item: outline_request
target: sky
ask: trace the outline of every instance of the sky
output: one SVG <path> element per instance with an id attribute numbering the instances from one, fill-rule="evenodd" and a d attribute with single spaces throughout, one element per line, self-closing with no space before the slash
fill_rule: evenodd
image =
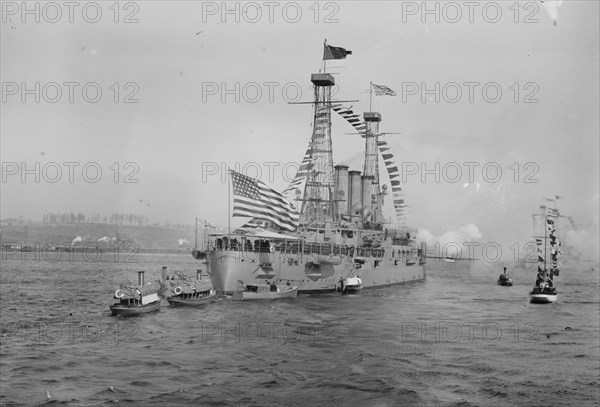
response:
<path id="1" fill-rule="evenodd" d="M 228 187 L 225 169 L 237 168 L 279 190 L 285 189 L 304 153 L 311 135 L 312 105 L 288 103 L 312 100 L 310 75 L 322 69 L 323 41 L 353 51 L 345 60 L 328 61 L 327 70 L 336 77 L 335 99 L 348 100 L 356 112 L 369 111 L 369 82 L 395 89 L 397 96 L 373 96 L 372 110 L 382 113 L 381 131 L 392 133 L 385 136 L 401 170 L 407 210 L 407 224 L 436 236 L 476 227 L 482 241 L 527 242 L 532 233 L 531 213 L 537 213 L 544 197 L 560 196 L 558 209 L 574 218 L 578 229 L 567 231 L 597 256 L 599 220 L 599 2 L 565 1 L 550 13 L 538 2 L 475 2 L 471 9 L 462 2 L 316 2 L 228 2 L 179 2 L 141 1 L 118 3 L 75 2 L 72 10 L 60 2 L 50 6 L 40 3 L 2 2 L 1 49 L 2 97 L 0 135 L 2 170 L 1 217 L 39 220 L 47 212 L 126 213 L 143 214 L 154 222 L 192 224 L 196 216 L 218 225 L 228 224 Z M 334 162 L 361 170 L 364 142 L 341 117 L 332 117 Z M 393 208 L 389 197 L 383 213 L 393 218 Z M 232 226 L 241 226 L 245 219 L 233 218 Z"/>

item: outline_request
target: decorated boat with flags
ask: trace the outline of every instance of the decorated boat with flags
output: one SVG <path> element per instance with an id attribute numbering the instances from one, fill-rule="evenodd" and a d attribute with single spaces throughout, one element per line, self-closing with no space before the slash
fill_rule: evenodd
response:
<path id="1" fill-rule="evenodd" d="M 556 287 L 554 285 L 554 276 L 559 276 L 558 259 L 561 254 L 561 242 L 558 236 L 557 228 L 559 218 L 562 217 L 557 209 L 544 204 L 540 206 L 540 214 L 536 215 L 541 218 L 544 231 L 544 235 L 535 236 L 538 260 L 536 281 L 532 290 L 529 294 L 530 303 L 552 303 L 556 301 L 558 295 Z M 544 199 L 547 201 L 551 201 L 555 207 L 559 196 L 554 200 Z M 548 255 L 550 258 L 550 267 L 548 270 Z"/>
<path id="2" fill-rule="evenodd" d="M 169 280 L 169 276 L 166 272 L 166 267 L 163 267 L 163 286 L 166 286 L 169 293 L 167 300 L 171 306 L 186 306 L 197 307 L 205 305 L 216 300 L 216 292 L 213 288 L 212 283 L 208 276 L 202 274 L 202 270 L 198 268 L 195 280 L 190 278 L 184 273 L 176 270 Z"/>
<path id="3" fill-rule="evenodd" d="M 383 136 L 379 129 L 382 118 L 381 113 L 370 111 L 360 115 L 345 104 L 354 101 L 332 100 L 332 89 L 335 84 L 335 78 L 326 72 L 326 60 L 345 59 L 352 51 L 324 44 L 323 71 L 310 75 L 314 89 L 312 134 L 302 162 L 293 181 L 282 193 L 273 190 L 261 181 L 230 170 L 233 195 L 233 217 L 242 216 L 252 218 L 239 230 L 210 234 L 207 245 L 201 253 L 196 252 L 195 258 L 208 260 L 211 280 L 217 291 L 229 294 L 240 291 L 238 281 L 243 281 L 245 286 L 257 286 L 266 280 L 280 287 L 297 286 L 299 293 L 322 293 L 339 291 L 345 280 L 350 277 L 360 279 L 362 288 L 372 288 L 418 281 L 426 278 L 424 244 L 418 244 L 415 238 L 416 230 L 405 226 L 405 201 L 400 182 L 400 176 L 391 151 Z M 334 166 L 332 135 L 332 112 L 339 114 L 354 128 L 354 133 L 364 139 L 365 151 L 362 170 L 352 170 L 341 162 Z M 399 227 L 393 228 L 384 218 L 383 211 L 384 199 L 391 194 Z M 371 83 L 371 96 L 396 95 L 393 90 L 385 86 Z M 389 179 L 389 185 L 380 178 L 379 166 L 382 159 Z"/>
<path id="4" fill-rule="evenodd" d="M 110 308 L 112 315 L 131 316 L 143 314 L 156 311 L 160 308 L 161 300 L 158 295 L 160 288 L 160 282 L 157 280 L 144 285 L 144 271 L 138 271 L 138 286 L 133 286 L 123 282 L 115 293 L 113 298 L 117 300 Z"/>

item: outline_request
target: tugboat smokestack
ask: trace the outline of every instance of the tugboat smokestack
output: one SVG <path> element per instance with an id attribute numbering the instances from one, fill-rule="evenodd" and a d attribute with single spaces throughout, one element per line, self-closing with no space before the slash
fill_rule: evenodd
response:
<path id="1" fill-rule="evenodd" d="M 138 286 L 143 286 L 144 284 L 144 271 L 138 271 Z"/>
<path id="2" fill-rule="evenodd" d="M 201 269 L 197 269 L 197 273 L 196 278 L 198 280 L 200 280 L 201 272 L 202 272 Z"/>
<path id="3" fill-rule="evenodd" d="M 162 266 L 162 279 L 163 281 L 167 279 L 168 277 L 167 268 L 166 266 Z"/>

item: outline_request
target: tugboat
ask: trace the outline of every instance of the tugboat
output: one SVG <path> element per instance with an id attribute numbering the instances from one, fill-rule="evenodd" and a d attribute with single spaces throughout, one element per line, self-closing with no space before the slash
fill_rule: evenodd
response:
<path id="1" fill-rule="evenodd" d="M 503 274 L 499 275 L 499 277 L 497 283 L 498 285 L 503 286 L 513 286 L 513 282 L 512 280 L 507 273 L 507 269 L 505 266 Z"/>
<path id="2" fill-rule="evenodd" d="M 145 285 L 144 282 L 144 271 L 138 271 L 138 287 L 130 287 L 122 283 L 119 289 L 115 292 L 114 297 L 117 301 L 109 307 L 111 311 L 112 315 L 131 316 L 157 311 L 160 308 L 161 300 L 158 296 L 160 285 L 160 281 L 154 281 Z"/>
<path id="3" fill-rule="evenodd" d="M 216 300 L 216 293 L 208 276 L 202 276 L 202 271 L 198 268 L 195 280 L 190 279 L 182 272 L 175 271 L 178 278 L 176 281 L 172 279 L 168 280 L 168 275 L 166 275 L 166 267 L 163 267 L 163 282 L 168 281 L 171 291 L 173 295 L 167 296 L 167 300 L 171 306 L 187 306 L 196 307 L 205 305 Z"/>

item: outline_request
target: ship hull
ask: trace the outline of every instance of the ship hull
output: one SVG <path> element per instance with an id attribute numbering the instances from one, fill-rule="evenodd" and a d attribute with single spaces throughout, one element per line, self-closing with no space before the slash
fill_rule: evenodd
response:
<path id="1" fill-rule="evenodd" d="M 557 294 L 536 294 L 530 293 L 529 297 L 530 301 L 530 303 L 537 303 L 539 304 L 552 303 L 556 302 L 557 298 Z"/>
<path id="2" fill-rule="evenodd" d="M 248 285 L 275 281 L 277 285 L 289 283 L 294 286 L 298 286 L 298 293 L 305 294 L 334 292 L 341 289 L 341 282 L 351 275 L 362 278 L 363 289 L 382 287 L 419 281 L 426 278 L 425 263 L 403 261 L 397 258 L 360 258 L 360 268 L 356 268 L 355 262 L 352 257 L 333 258 L 329 262 L 321 256 L 306 255 L 290 257 L 284 253 L 277 252 L 268 254 L 268 268 L 261 265 L 265 263 L 264 253 L 260 254 L 261 259 L 252 257 L 252 253 L 237 251 L 221 251 L 215 250 L 208 253 L 209 271 L 212 283 L 217 292 L 225 294 L 232 294 L 239 290 L 238 281 Z"/>
<path id="3" fill-rule="evenodd" d="M 529 294 L 530 303 L 537 303 L 541 304 L 546 303 L 552 303 L 556 302 L 557 298 L 557 290 L 552 287 L 547 287 L 541 288 L 543 287 L 535 286 Z"/>
<path id="4" fill-rule="evenodd" d="M 216 300 L 216 294 L 210 296 L 201 298 L 190 299 L 186 299 L 178 296 L 167 297 L 167 300 L 171 306 L 175 307 L 179 306 L 196 307 L 200 307 L 213 302 Z"/>
<path id="5" fill-rule="evenodd" d="M 115 304 L 109 307 L 113 316 L 117 315 L 124 316 L 134 316 L 152 312 L 159 310 L 161 302 L 160 300 L 148 304 L 142 305 L 133 305 L 119 304 Z"/>

